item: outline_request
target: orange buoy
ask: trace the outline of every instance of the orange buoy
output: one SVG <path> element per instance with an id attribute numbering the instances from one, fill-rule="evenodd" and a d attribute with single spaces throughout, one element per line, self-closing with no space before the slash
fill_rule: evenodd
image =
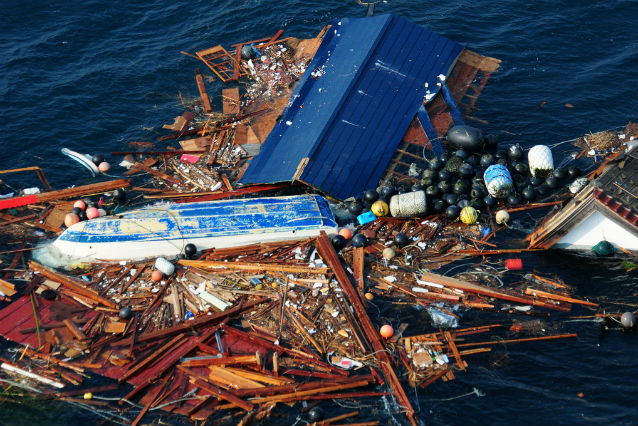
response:
<path id="1" fill-rule="evenodd" d="M 151 279 L 156 282 L 158 282 L 162 280 L 163 276 L 162 272 L 161 272 L 158 270 L 154 270 L 151 275 Z"/>
<path id="2" fill-rule="evenodd" d="M 90 207 L 86 209 L 86 215 L 88 219 L 92 219 L 100 216 L 100 213 L 98 209 L 94 207 Z"/>
<path id="3" fill-rule="evenodd" d="M 80 210 L 84 210 L 86 209 L 86 205 L 84 201 L 82 200 L 78 200 L 74 203 L 73 207 L 76 207 L 82 209 Z"/>
<path id="4" fill-rule="evenodd" d="M 76 223 L 80 222 L 80 219 L 78 215 L 74 213 L 69 213 L 65 215 L 64 223 L 67 228 L 70 227 Z"/>
<path id="5" fill-rule="evenodd" d="M 343 236 L 346 240 L 348 240 L 352 238 L 352 231 L 348 228 L 341 228 L 343 229 L 339 230 L 339 235 Z"/>
<path id="6" fill-rule="evenodd" d="M 380 334 L 383 338 L 388 339 L 392 337 L 394 333 L 393 327 L 387 324 L 385 325 L 383 325 L 380 330 Z"/>
<path id="7" fill-rule="evenodd" d="M 364 296 L 368 301 L 372 301 L 374 299 L 374 295 L 372 293 L 368 292 L 367 291 L 364 295 Z"/>

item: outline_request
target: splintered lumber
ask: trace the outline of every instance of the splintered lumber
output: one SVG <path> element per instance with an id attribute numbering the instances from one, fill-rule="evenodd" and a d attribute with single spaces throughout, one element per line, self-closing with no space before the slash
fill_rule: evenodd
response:
<path id="1" fill-rule="evenodd" d="M 188 266 L 201 268 L 224 269 L 229 269 L 245 271 L 265 271 L 272 272 L 293 273 L 324 274 L 328 273 L 328 268 L 323 267 L 310 267 L 281 264 L 263 264 L 257 263 L 235 262 L 213 261 L 180 259 L 178 263 L 184 266 Z"/>
<path id="2" fill-rule="evenodd" d="M 353 250 L 353 273 L 357 286 L 360 291 L 364 290 L 364 247 L 355 247 Z"/>
<path id="3" fill-rule="evenodd" d="M 85 297 L 110 308 L 115 309 L 119 307 L 112 301 L 101 296 L 95 291 L 85 287 L 79 283 L 64 275 L 58 273 L 32 260 L 28 263 L 30 270 L 37 272 L 46 278 L 59 283 L 64 287 L 69 289 Z"/>
<path id="4" fill-rule="evenodd" d="M 544 298 L 557 300 L 571 303 L 585 305 L 589 306 L 598 307 L 599 305 L 595 303 L 565 296 L 551 293 L 531 288 L 526 288 L 525 294 L 530 295 L 537 297 L 542 297 Z"/>
<path id="5" fill-rule="evenodd" d="M 533 341 L 538 341 L 559 339 L 566 338 L 572 338 L 577 337 L 577 333 L 572 333 L 566 334 L 547 336 L 535 337 L 530 338 L 510 339 L 499 340 L 482 342 L 474 342 L 455 345 L 458 347 L 456 348 L 466 347 L 486 345 L 493 345 L 498 344 L 513 343 Z"/>
<path id="6" fill-rule="evenodd" d="M 209 315 L 202 315 L 192 320 L 179 325 L 152 332 L 147 333 L 140 335 L 136 338 L 137 342 L 145 342 L 192 330 L 216 322 L 220 322 L 233 316 L 238 315 L 268 300 L 266 297 L 260 297 L 243 303 L 239 303 L 232 307 L 222 312 Z"/>
<path id="7" fill-rule="evenodd" d="M 224 390 L 214 385 L 199 379 L 192 379 L 191 382 L 196 386 L 216 396 L 221 399 L 225 400 L 247 411 L 251 411 L 254 409 L 254 405 L 247 401 L 243 400 L 232 393 Z"/>
<path id="8" fill-rule="evenodd" d="M 89 194 L 93 194 L 106 192 L 120 188 L 128 187 L 131 182 L 127 179 L 119 179 L 110 181 L 97 183 L 69 188 L 61 190 L 49 191 L 37 194 L 11 198 L 0 200 L 0 209 L 4 209 L 8 208 L 21 206 L 70 198 L 84 196 Z"/>
<path id="9" fill-rule="evenodd" d="M 184 334 L 183 333 L 176 336 L 168 342 L 156 350 L 150 355 L 137 364 L 128 369 L 127 371 L 118 378 L 118 382 L 122 383 L 123 382 L 137 373 L 137 372 L 151 364 L 160 357 L 167 353 L 165 352 L 172 347 L 177 346 L 177 343 L 183 343 Z"/>
<path id="10" fill-rule="evenodd" d="M 1 368 L 16 374 L 18 374 L 43 383 L 56 388 L 63 388 L 64 384 L 59 382 L 28 371 L 22 369 L 11 364 L 7 362 L 3 362 L 0 365 Z"/>
<path id="11" fill-rule="evenodd" d="M 239 114 L 240 110 L 239 105 L 240 98 L 238 86 L 233 88 L 228 88 L 222 89 L 222 110 L 223 114 L 228 115 L 234 115 Z"/>
<path id="12" fill-rule="evenodd" d="M 330 267 L 337 279 L 354 310 L 369 341 L 373 349 L 379 365 L 389 386 L 393 392 L 400 406 L 403 408 L 408 419 L 413 426 L 417 425 L 414 410 L 400 382 L 394 371 L 388 355 L 376 329 L 373 325 L 366 311 L 358 291 L 353 287 L 348 277 L 330 240 L 325 232 L 322 230 L 320 236 L 316 239 L 318 249 L 323 259 Z"/>
<path id="13" fill-rule="evenodd" d="M 198 67 L 195 70 L 195 76 L 198 89 L 201 97 L 204 110 L 207 113 L 211 113 L 212 109 L 208 95 L 206 90 L 201 72 Z"/>
<path id="14" fill-rule="evenodd" d="M 12 296 L 16 294 L 15 286 L 13 284 L 1 279 L 0 280 L 0 290 L 3 294 L 8 296 Z"/>
<path id="15" fill-rule="evenodd" d="M 564 311 L 569 309 L 562 306 L 544 302 L 531 298 L 513 295 L 496 290 L 492 288 L 440 275 L 424 271 L 421 275 L 421 280 L 442 285 L 449 288 L 454 288 L 469 292 L 518 303 L 542 307 Z"/>

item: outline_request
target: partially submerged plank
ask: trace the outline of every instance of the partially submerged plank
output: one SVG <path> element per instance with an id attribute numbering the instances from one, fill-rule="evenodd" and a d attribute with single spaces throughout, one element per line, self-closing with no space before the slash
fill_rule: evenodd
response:
<path id="1" fill-rule="evenodd" d="M 232 88 L 226 88 L 222 90 L 222 110 L 223 114 L 228 115 L 234 115 L 239 114 L 240 110 L 239 105 L 240 98 L 239 91 L 239 87 L 234 87 Z"/>

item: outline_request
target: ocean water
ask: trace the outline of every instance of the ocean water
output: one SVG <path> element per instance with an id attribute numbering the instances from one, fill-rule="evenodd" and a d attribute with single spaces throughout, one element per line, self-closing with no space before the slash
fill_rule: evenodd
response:
<path id="1" fill-rule="evenodd" d="M 40 166 L 55 189 L 89 182 L 86 171 L 59 153 L 62 147 L 89 154 L 127 150 L 129 141 L 153 141 L 161 133 L 156 130 L 183 112 L 182 103 L 198 95 L 193 70 L 204 65 L 181 53 L 265 37 L 283 28 L 286 36 L 311 37 L 336 18 L 364 15 L 365 9 L 353 0 L 295 1 L 120 1 L 47 2 L 34 0 L 22 2 L 2 2 L 0 21 L 0 134 L 2 141 L 1 169 Z M 478 102 L 474 115 L 488 124 L 471 123 L 500 138 L 502 144 L 519 143 L 526 147 L 541 143 L 554 146 L 555 156 L 568 155 L 573 147 L 559 143 L 591 132 L 620 127 L 638 119 L 638 7 L 636 0 L 580 1 L 509 1 L 477 0 L 448 2 L 392 1 L 378 3 L 376 13 L 395 13 L 461 43 L 478 53 L 502 59 L 501 70 L 493 75 Z M 561 333 L 576 332 L 580 337 L 571 340 L 513 344 L 467 358 L 470 368 L 452 381 L 408 392 L 424 424 L 435 425 L 621 425 L 638 423 L 638 347 L 635 334 L 605 328 L 592 321 L 571 321 L 567 315 L 552 315 L 546 326 Z M 527 254 L 522 256 L 525 267 L 545 275 L 556 274 L 578 288 L 578 295 L 607 301 L 612 306 L 637 306 L 638 280 L 636 272 L 626 274 L 619 259 L 597 259 L 585 254 Z M 66 404 L 52 402 L 31 404 L 0 405 L 0 424 L 110 424 L 97 415 Z M 387 412 L 383 401 L 363 401 L 359 421 L 379 418 L 385 425 L 403 417 Z M 383 312 L 392 323 L 410 320 L 414 334 L 418 332 L 422 313 L 408 308 Z M 3 176 L 2 193 L 39 183 L 30 173 Z M 293 410 L 286 416 L 272 418 L 267 424 L 304 424 L 307 419 Z M 220 84 L 206 83 L 214 104 L 221 106 Z M 469 313 L 462 323 L 489 323 L 489 315 Z M 526 214 L 517 217 L 521 228 L 530 228 L 537 218 Z M 524 232 L 513 230 L 510 238 L 524 237 Z M 575 308 L 573 315 L 590 313 Z M 352 408 L 342 407 L 332 411 L 346 412 Z M 494 323 L 504 318 L 494 314 Z"/>

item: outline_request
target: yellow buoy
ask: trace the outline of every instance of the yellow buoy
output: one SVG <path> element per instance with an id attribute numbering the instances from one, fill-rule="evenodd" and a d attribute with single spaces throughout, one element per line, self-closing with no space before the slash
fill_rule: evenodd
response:
<path id="1" fill-rule="evenodd" d="M 478 218 L 478 214 L 477 210 L 473 207 L 469 206 L 465 206 L 461 211 L 460 214 L 460 218 L 463 223 L 468 225 L 472 224 L 476 222 Z"/>
<path id="2" fill-rule="evenodd" d="M 379 217 L 388 215 L 389 211 L 389 207 L 387 203 L 383 201 L 379 200 L 373 203 L 371 207 L 371 210 L 375 216 Z"/>

